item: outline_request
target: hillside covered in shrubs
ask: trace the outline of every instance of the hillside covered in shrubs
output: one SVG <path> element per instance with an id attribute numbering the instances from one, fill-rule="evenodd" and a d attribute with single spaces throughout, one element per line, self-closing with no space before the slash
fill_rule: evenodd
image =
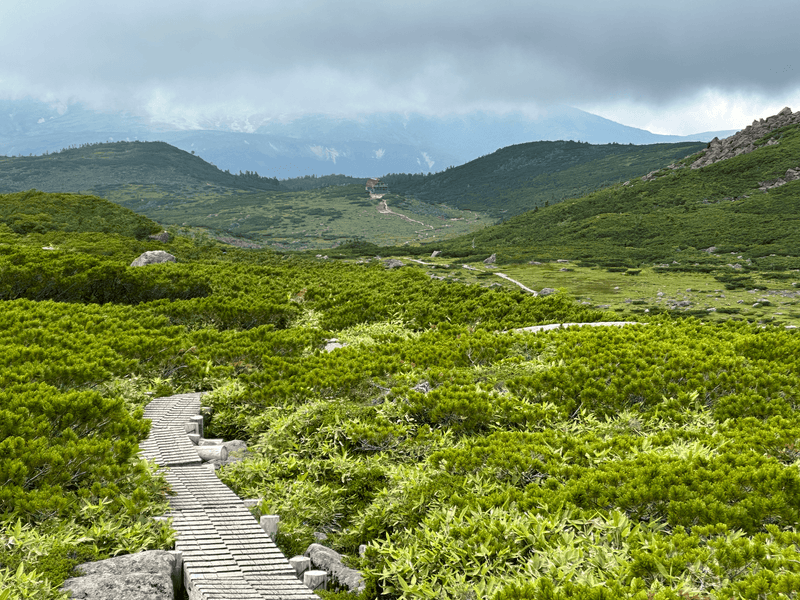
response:
<path id="1" fill-rule="evenodd" d="M 800 587 L 800 449 L 800 338 L 794 329 L 732 321 L 717 323 L 659 317 L 621 327 L 573 328 L 537 333 L 516 330 L 538 324 L 613 320 L 613 316 L 575 302 L 564 292 L 540 298 L 515 290 L 433 280 L 415 266 L 389 270 L 379 260 L 333 261 L 224 247 L 207 239 L 176 237 L 165 243 L 138 234 L 159 230 L 153 222 L 130 221 L 128 211 L 102 217 L 120 228 L 100 234 L 96 220 L 77 218 L 109 208 L 98 198 L 31 194 L 25 210 L 58 212 L 61 225 L 42 232 L 0 225 L 0 595 L 57 599 L 59 586 L 75 564 L 96 558 L 172 545 L 170 526 L 151 518 L 165 512 L 169 489 L 152 467 L 134 457 L 149 428 L 141 409 L 152 397 L 185 391 L 206 391 L 209 435 L 246 440 L 253 455 L 223 469 L 219 476 L 243 497 L 261 497 L 260 511 L 282 516 L 278 543 L 287 555 L 301 553 L 321 535 L 364 574 L 368 586 L 361 598 L 564 599 L 793 598 Z M 178 262 L 134 268 L 129 263 L 145 250 L 167 250 Z M 8 216 L 20 198 L 0 195 L 0 214 Z M 344 347 L 324 351 L 333 338 Z"/>

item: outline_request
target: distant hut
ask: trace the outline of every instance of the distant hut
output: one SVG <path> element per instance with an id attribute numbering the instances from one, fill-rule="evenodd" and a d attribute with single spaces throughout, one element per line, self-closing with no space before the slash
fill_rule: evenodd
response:
<path id="1" fill-rule="evenodd" d="M 380 180 L 379 178 L 369 178 L 366 183 L 366 191 L 371 194 L 385 194 L 389 192 L 388 185 Z"/>

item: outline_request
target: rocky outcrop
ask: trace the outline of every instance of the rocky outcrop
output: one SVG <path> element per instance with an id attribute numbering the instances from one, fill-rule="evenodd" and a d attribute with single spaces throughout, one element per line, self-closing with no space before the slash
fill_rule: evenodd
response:
<path id="1" fill-rule="evenodd" d="M 710 142 L 705 153 L 690 166 L 694 169 L 700 168 L 732 157 L 751 152 L 756 149 L 755 142 L 771 132 L 787 125 L 800 124 L 800 111 L 793 113 L 790 108 L 786 107 L 777 114 L 767 118 L 754 121 L 751 125 L 731 136 L 722 140 L 715 138 Z M 775 139 L 769 139 L 765 145 L 773 145 L 780 142 Z"/>
<path id="2" fill-rule="evenodd" d="M 386 269 L 392 269 L 399 268 L 405 266 L 405 263 L 397 259 L 387 259 L 383 264 Z"/>
<path id="3" fill-rule="evenodd" d="M 155 264 L 167 262 L 176 262 L 176 257 L 164 251 L 157 250 L 155 251 L 149 251 L 145 252 L 132 262 L 130 266 L 135 267 L 146 266 L 151 264 Z"/>
<path id="4" fill-rule="evenodd" d="M 496 253 L 493 253 L 490 257 L 486 258 L 483 262 L 488 265 L 491 264 L 495 264 L 496 262 Z"/>
<path id="5" fill-rule="evenodd" d="M 73 599 L 98 600 L 174 600 L 181 597 L 181 579 L 182 567 L 180 553 L 161 551 L 147 551 L 135 554 L 116 557 L 101 561 L 79 565 L 75 570 L 83 575 L 65 581 L 61 589 L 71 592 Z"/>
<path id="6" fill-rule="evenodd" d="M 362 574 L 357 570 L 347 567 L 343 564 L 342 555 L 335 551 L 320 544 L 316 543 L 310 545 L 306 551 L 305 556 L 309 557 L 315 568 L 326 571 L 342 585 L 347 588 L 350 592 L 359 593 L 363 591 L 366 586 Z"/>
<path id="7" fill-rule="evenodd" d="M 765 182 L 760 182 L 759 187 L 760 191 L 766 191 L 770 189 L 775 188 L 795 180 L 800 179 L 800 167 L 793 169 L 788 169 L 784 177 Z"/>

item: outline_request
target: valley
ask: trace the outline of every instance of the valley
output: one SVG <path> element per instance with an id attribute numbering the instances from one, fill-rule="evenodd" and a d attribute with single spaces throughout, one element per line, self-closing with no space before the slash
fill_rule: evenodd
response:
<path id="1" fill-rule="evenodd" d="M 328 600 L 644 600 L 792 598 L 800 587 L 800 233 L 800 114 L 783 111 L 733 139 L 718 140 L 682 158 L 674 155 L 651 170 L 620 178 L 632 153 L 577 146 L 576 153 L 599 152 L 602 170 L 590 161 L 535 176 L 570 183 L 546 189 L 553 199 L 538 205 L 522 173 L 532 164 L 512 150 L 478 160 L 461 173 L 490 187 L 496 170 L 522 164 L 504 200 L 479 211 L 434 190 L 459 190 L 449 171 L 417 180 L 417 191 L 395 184 L 379 199 L 347 180 L 323 187 L 223 171 L 169 145 L 118 144 L 76 148 L 55 156 L 0 158 L 0 185 L 24 189 L 0 194 L 0 598 L 66 599 L 60 587 L 81 562 L 152 549 L 172 550 L 177 534 L 167 515 L 174 498 L 165 476 L 135 454 L 150 430 L 142 411 L 154 397 L 203 392 L 204 436 L 245 442 L 249 453 L 214 473 L 241 498 L 255 499 L 257 512 L 281 517 L 274 542 L 286 557 L 306 553 L 312 543 L 325 543 L 362 574 L 366 587 L 359 595 L 320 591 Z M 134 259 L 155 249 L 175 260 L 142 266 Z M 623 322 L 626 327 L 553 327 L 561 323 Z M 534 209 L 513 215 L 528 200 Z M 552 145 L 525 146 L 533 154 Z"/>

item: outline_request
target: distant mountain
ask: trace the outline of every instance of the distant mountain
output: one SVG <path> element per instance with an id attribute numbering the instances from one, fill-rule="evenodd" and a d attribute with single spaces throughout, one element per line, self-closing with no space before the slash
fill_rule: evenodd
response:
<path id="1" fill-rule="evenodd" d="M 709 132 L 692 136 L 665 136 L 630 127 L 569 107 L 554 109 L 534 119 L 518 113 L 499 114 L 478 112 L 460 116 L 438 117 L 385 113 L 352 118 L 312 115 L 290 120 L 255 117 L 246 120 L 182 121 L 160 123 L 129 113 L 95 111 L 78 104 L 55 105 L 29 100 L 0 100 L 0 156 L 37 155 L 81 144 L 122 140 L 163 141 L 187 151 L 192 151 L 223 170 L 256 172 L 264 176 L 281 178 L 338 173 L 359 177 L 378 176 L 388 173 L 424 173 L 441 171 L 451 166 L 457 166 L 506 146 L 540 140 L 574 140 L 597 144 L 620 143 L 647 144 L 686 141 L 708 141 L 716 136 L 723 137 L 732 132 Z"/>
<path id="2" fill-rule="evenodd" d="M 91 191 L 98 195 L 108 195 L 110 191 L 137 190 L 129 193 L 143 194 L 142 189 L 147 189 L 149 195 L 169 195 L 179 193 L 185 197 L 198 194 L 272 191 L 284 189 L 277 180 L 261 177 L 251 172 L 237 175 L 222 171 L 198 157 L 163 142 L 117 142 L 85 145 L 42 156 L 0 157 L 0 194 L 35 189 L 47 192 L 68 192 L 77 193 Z"/>

